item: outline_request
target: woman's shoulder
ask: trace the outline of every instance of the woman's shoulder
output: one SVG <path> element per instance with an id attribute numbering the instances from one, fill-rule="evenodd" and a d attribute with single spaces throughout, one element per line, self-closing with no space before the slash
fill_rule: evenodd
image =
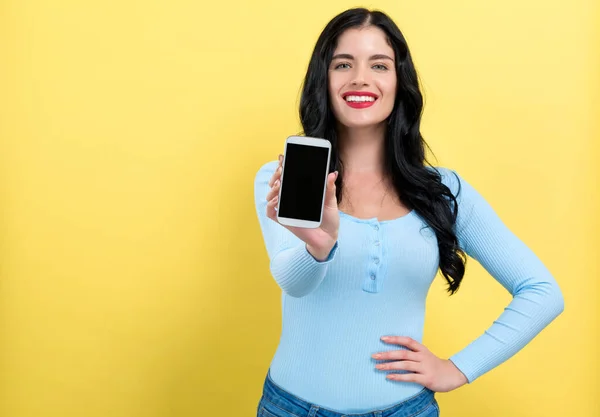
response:
<path id="1" fill-rule="evenodd" d="M 270 161 L 262 164 L 257 170 L 254 177 L 254 190 L 255 198 L 256 202 L 261 202 L 270 190 L 269 182 L 274 173 L 278 166 L 278 161 L 277 160 L 273 161 Z"/>
<path id="2" fill-rule="evenodd" d="M 441 183 L 447 186 L 452 194 L 456 197 L 459 204 L 464 205 L 470 205 L 485 201 L 485 199 L 481 193 L 461 174 L 454 168 L 436 166 L 438 167 L 430 167 L 430 169 L 437 171 L 441 179 Z"/>
<path id="3" fill-rule="evenodd" d="M 456 196 L 460 189 L 464 184 L 464 179 L 458 174 L 456 170 L 448 167 L 442 166 L 427 166 L 427 168 L 435 172 L 437 172 L 440 177 L 442 183 L 448 187 L 452 193 Z"/>
<path id="4" fill-rule="evenodd" d="M 269 161 L 259 166 L 255 174 L 255 184 L 267 182 L 268 182 L 271 177 L 274 173 L 278 166 L 278 161 L 274 159 L 273 161 Z"/>

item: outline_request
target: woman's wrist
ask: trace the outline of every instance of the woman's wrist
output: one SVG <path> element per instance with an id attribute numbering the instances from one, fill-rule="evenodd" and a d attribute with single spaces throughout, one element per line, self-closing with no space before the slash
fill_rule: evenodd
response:
<path id="1" fill-rule="evenodd" d="M 336 241 L 331 242 L 333 243 L 320 247 L 316 247 L 309 245 L 311 244 L 306 244 L 306 248 L 309 253 L 317 260 L 321 262 L 325 261 L 328 258 L 336 243 Z"/>

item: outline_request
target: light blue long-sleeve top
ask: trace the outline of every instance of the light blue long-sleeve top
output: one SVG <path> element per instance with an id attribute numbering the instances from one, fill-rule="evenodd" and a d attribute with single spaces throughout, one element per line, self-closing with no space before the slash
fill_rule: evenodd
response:
<path id="1" fill-rule="evenodd" d="M 341 212 L 338 241 L 327 259 L 319 262 L 310 255 L 302 241 L 282 226 L 266 217 L 266 195 L 270 189 L 268 182 L 278 165 L 277 160 L 261 166 L 255 178 L 255 204 L 270 263 L 271 275 L 282 290 L 282 331 L 277 349 L 270 365 L 271 379 L 281 387 L 304 400 L 341 413 L 362 413 L 391 406 L 415 394 L 423 388 L 419 384 L 387 380 L 386 373 L 400 371 L 379 371 L 374 366 L 373 353 L 401 349 L 398 345 L 384 344 L 379 337 L 386 335 L 403 335 L 422 342 L 427 292 L 438 271 L 439 255 L 436 235 L 415 211 L 394 220 L 360 219 Z M 459 206 L 456 231 L 460 246 L 468 256 L 478 261 L 513 297 L 501 315 L 473 342 L 449 358 L 465 375 L 470 382 L 513 356 L 564 310 L 564 301 L 557 282 L 538 258 L 502 221 L 482 196 L 454 170 L 437 166 L 443 181 L 457 198 Z"/>

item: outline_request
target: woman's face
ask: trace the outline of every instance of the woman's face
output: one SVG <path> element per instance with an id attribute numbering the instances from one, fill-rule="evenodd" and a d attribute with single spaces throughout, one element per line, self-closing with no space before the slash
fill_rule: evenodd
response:
<path id="1" fill-rule="evenodd" d="M 391 114 L 394 105 L 397 82 L 393 50 L 386 40 L 386 36 L 382 30 L 372 25 L 364 28 L 348 29 L 339 37 L 328 72 L 328 84 L 329 94 L 332 110 L 338 122 L 345 126 L 352 128 L 373 126 L 382 123 Z"/>

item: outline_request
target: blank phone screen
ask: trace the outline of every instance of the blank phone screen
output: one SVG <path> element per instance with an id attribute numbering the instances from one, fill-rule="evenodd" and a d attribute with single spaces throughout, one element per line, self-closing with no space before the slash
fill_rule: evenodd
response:
<path id="1" fill-rule="evenodd" d="M 325 188 L 325 177 L 327 172 L 328 148 L 287 143 L 286 149 L 285 164 L 281 187 L 281 196 L 278 211 L 279 216 L 289 218 L 311 221 L 319 221 Z"/>

